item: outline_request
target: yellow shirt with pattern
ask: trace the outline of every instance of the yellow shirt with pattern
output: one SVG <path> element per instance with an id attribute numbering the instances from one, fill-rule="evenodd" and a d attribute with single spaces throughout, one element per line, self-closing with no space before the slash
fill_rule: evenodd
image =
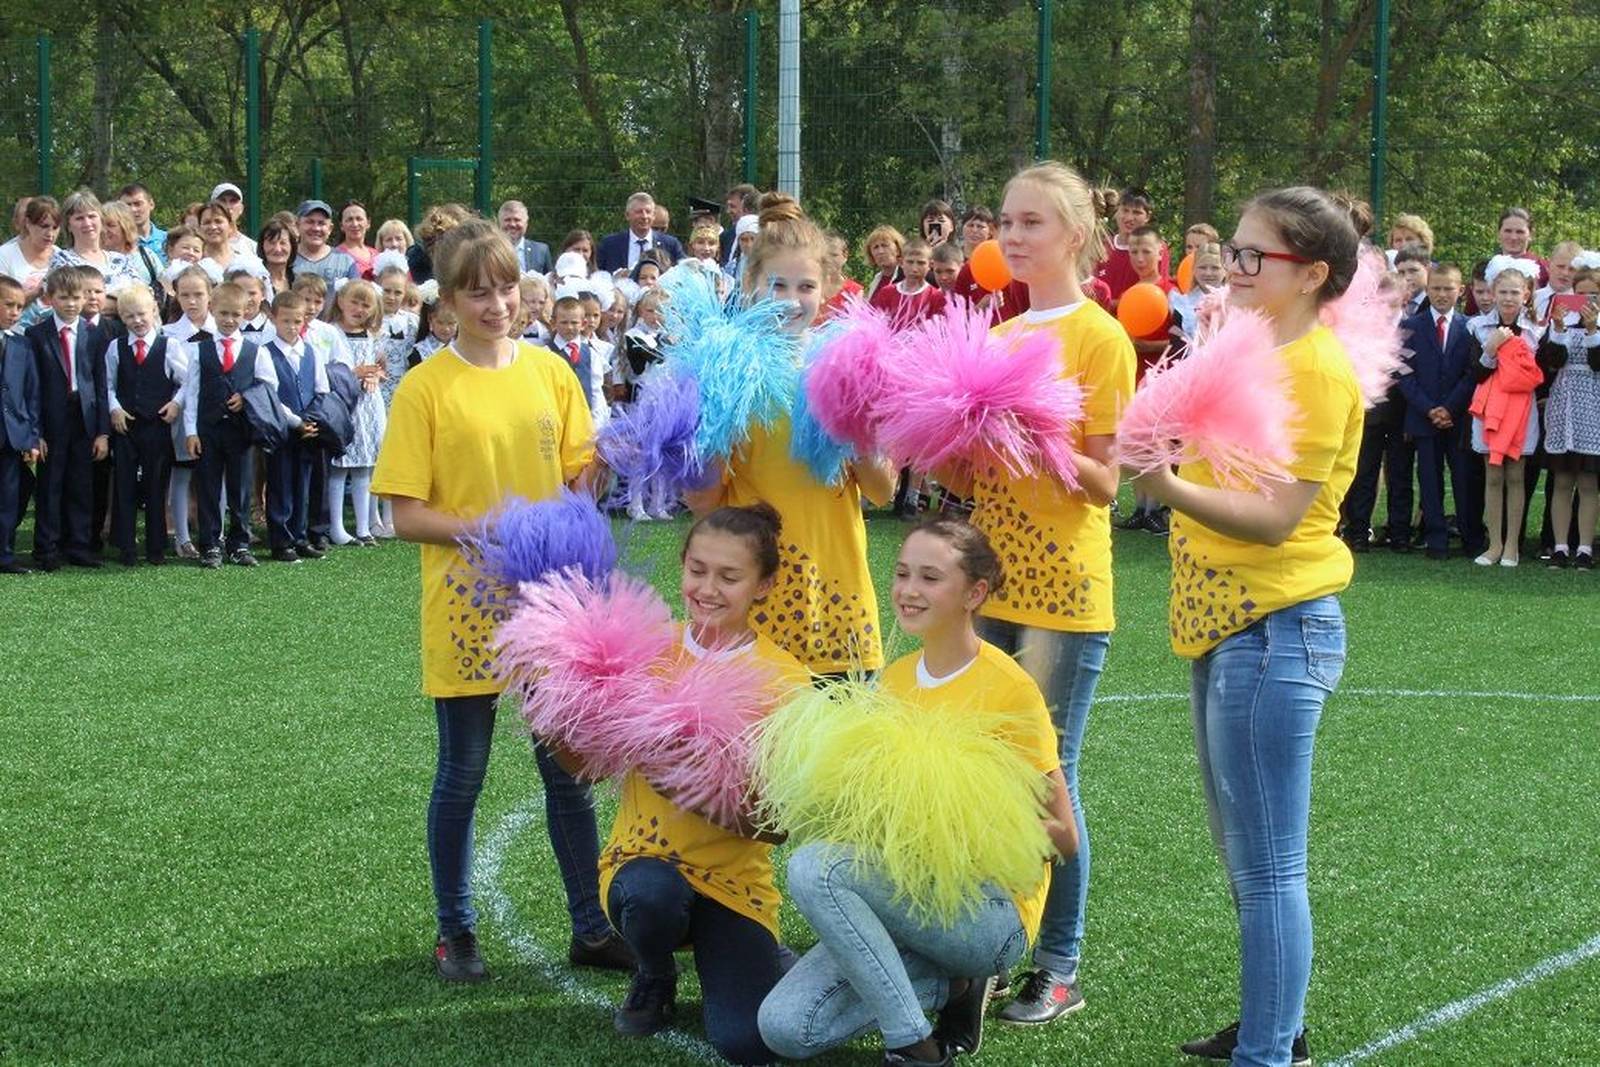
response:
<path id="1" fill-rule="evenodd" d="M 981 614 L 996 619 L 1055 631 L 1108 632 L 1114 629 L 1111 526 L 1108 506 L 1096 506 L 1081 494 L 1070 494 L 1051 478 L 1016 479 L 996 468 L 979 472 L 974 482 L 972 523 L 987 534 L 1005 569 L 1006 583 L 986 602 Z M 1134 388 L 1135 356 L 1131 341 L 1118 321 L 1090 299 L 1069 307 L 1028 313 L 997 325 L 992 332 L 997 335 L 1036 330 L 1052 330 L 1061 341 L 1062 374 L 1076 379 L 1084 392 L 1084 421 L 1071 437 L 1074 448 L 1081 453 L 1087 436 L 1111 436 Z"/>
<path id="2" fill-rule="evenodd" d="M 1353 557 L 1336 532 L 1340 505 L 1354 477 L 1363 425 L 1364 404 L 1352 366 L 1340 342 L 1327 327 L 1319 327 L 1280 350 L 1299 417 L 1294 429 L 1295 460 L 1287 469 L 1298 480 L 1322 483 L 1311 505 L 1291 535 L 1278 547 L 1236 540 L 1174 510 L 1168 548 L 1173 562 L 1168 624 L 1174 652 L 1188 658 L 1199 658 L 1233 633 L 1240 632 L 1275 610 L 1344 590 L 1353 575 Z M 1217 485 L 1209 465 L 1199 462 L 1182 465 L 1177 476 L 1198 485 Z"/>
<path id="3" fill-rule="evenodd" d="M 786 415 L 769 429 L 753 425 L 749 439 L 725 466 L 726 500 L 732 506 L 747 506 L 764 501 L 776 509 L 781 517 L 779 570 L 770 594 L 752 609 L 750 625 L 788 651 L 812 671 L 820 674 L 881 668 L 883 657 L 877 598 L 868 566 L 866 533 L 859 488 L 852 477 L 835 487 L 818 482 L 805 465 L 791 458 L 791 425 Z"/>
<path id="4" fill-rule="evenodd" d="M 1058 738 L 1042 694 L 1030 676 L 1010 657 L 989 642 L 981 642 L 978 655 L 964 670 L 929 687 L 919 677 L 920 651 L 901 657 L 884 670 L 879 686 L 886 692 L 920 707 L 972 707 L 985 706 L 1023 714 L 1030 727 L 1024 732 L 1009 732 L 1005 738 L 1034 770 L 1045 775 L 1060 768 Z M 1041 858 L 1041 879 L 1034 890 L 1012 897 L 1029 942 L 1037 936 L 1050 883 L 1050 864 Z"/>
<path id="5" fill-rule="evenodd" d="M 673 804 L 636 772 L 626 775 L 621 784 L 619 802 L 611 834 L 601 853 L 599 890 L 602 906 L 607 906 L 610 885 L 615 873 L 630 860 L 647 856 L 671 862 L 695 892 L 767 927 L 777 938 L 780 895 L 775 885 L 771 860 L 771 845 L 735 834 Z M 771 671 L 773 687 L 778 693 L 810 685 L 810 676 L 797 660 L 766 637 L 758 634 L 754 643 L 735 654 L 753 656 Z"/>
<path id="6" fill-rule="evenodd" d="M 480 518 L 512 495 L 532 500 L 551 498 L 591 461 L 593 430 L 587 400 L 570 368 L 550 351 L 519 341 L 511 364 L 494 370 L 473 366 L 447 347 L 405 374 L 395 392 L 372 486 L 376 494 L 414 498 L 447 515 L 465 519 Z M 434 698 L 499 693 L 491 639 L 508 612 L 508 590 L 478 575 L 455 546 L 421 545 L 421 615 L 423 690 Z"/>

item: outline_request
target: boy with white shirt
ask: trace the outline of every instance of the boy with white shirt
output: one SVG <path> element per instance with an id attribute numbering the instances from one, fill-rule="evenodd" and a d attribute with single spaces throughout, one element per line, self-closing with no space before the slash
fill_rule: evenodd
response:
<path id="1" fill-rule="evenodd" d="M 155 298 L 149 287 L 137 283 L 119 291 L 118 306 L 127 335 L 108 344 L 105 356 L 115 478 L 111 537 L 124 567 L 137 565 L 136 543 L 138 503 L 144 501 L 146 560 L 153 565 L 164 564 L 167 550 L 166 501 L 174 454 L 171 426 L 180 415 L 185 361 L 173 355 L 177 342 L 169 343 L 159 328 Z"/>
<path id="2" fill-rule="evenodd" d="M 292 564 L 321 554 L 309 544 L 308 519 L 310 501 L 322 498 L 325 473 L 325 454 L 313 439 L 320 433 L 317 423 L 305 415 L 314 397 L 329 392 L 325 355 L 301 337 L 309 309 L 302 294 L 292 291 L 277 295 L 272 304 L 273 337 L 263 348 L 274 367 L 280 405 L 292 432 L 288 440 L 268 457 L 267 504 L 269 543 L 273 560 Z"/>
<path id="3" fill-rule="evenodd" d="M 182 403 L 187 452 L 198 461 L 195 484 L 200 562 L 205 569 L 218 569 L 222 562 L 220 497 L 225 488 L 230 516 L 225 546 L 230 561 L 243 567 L 258 564 L 249 550 L 248 466 L 252 444 L 252 432 L 243 411 L 242 391 L 259 379 L 275 390 L 277 384 L 272 362 L 239 332 L 248 296 L 237 286 L 226 282 L 214 291 L 210 309 L 216 328 L 215 337 L 192 344 Z"/>

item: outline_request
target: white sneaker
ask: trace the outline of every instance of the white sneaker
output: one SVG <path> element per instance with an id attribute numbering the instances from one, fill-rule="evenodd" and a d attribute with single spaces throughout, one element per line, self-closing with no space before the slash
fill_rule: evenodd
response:
<path id="1" fill-rule="evenodd" d="M 649 522 L 653 521 L 653 517 L 641 507 L 628 509 L 628 516 L 631 521 L 636 522 Z"/>
<path id="2" fill-rule="evenodd" d="M 1491 557 L 1487 552 L 1475 558 L 1474 563 L 1480 566 L 1493 566 L 1498 561 L 1493 557 Z"/>
<path id="3" fill-rule="evenodd" d="M 1514 568 L 1519 566 L 1519 558 L 1503 558 L 1499 561 L 1499 565 L 1502 567 Z"/>

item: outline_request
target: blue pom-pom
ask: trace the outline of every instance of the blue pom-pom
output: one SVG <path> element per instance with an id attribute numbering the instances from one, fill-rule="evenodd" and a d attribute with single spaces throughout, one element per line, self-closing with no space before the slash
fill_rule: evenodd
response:
<path id="1" fill-rule="evenodd" d="M 692 375 L 661 366 L 644 375 L 639 382 L 637 401 L 622 408 L 598 434 L 597 449 L 603 461 L 629 484 L 644 487 L 658 486 L 674 499 L 687 489 L 698 488 L 705 478 L 695 441 L 700 413 L 698 382 Z"/>
<path id="2" fill-rule="evenodd" d="M 523 582 L 535 581 L 563 569 L 575 569 L 592 580 L 599 580 L 615 568 L 618 553 L 609 523 L 590 496 L 564 489 L 554 498 L 537 502 L 512 497 L 488 515 L 472 531 L 459 539 L 462 549 L 480 572 L 490 579 L 513 588 Z"/>

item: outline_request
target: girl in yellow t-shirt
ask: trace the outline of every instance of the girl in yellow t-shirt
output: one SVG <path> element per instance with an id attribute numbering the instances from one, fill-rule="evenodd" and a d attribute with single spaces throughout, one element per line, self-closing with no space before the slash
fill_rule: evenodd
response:
<path id="1" fill-rule="evenodd" d="M 1197 751 L 1213 837 L 1230 877 L 1241 937 L 1241 1012 L 1237 1025 L 1183 1046 L 1191 1054 L 1233 1058 L 1235 1064 L 1280 1064 L 1309 1058 L 1302 1027 L 1312 948 L 1306 854 L 1315 732 L 1323 705 L 1339 681 L 1345 658 L 1345 629 L 1337 594 L 1352 578 L 1352 557 L 1335 532 L 1341 502 L 1353 478 L 1363 425 L 1363 404 L 1352 365 L 1340 342 L 1319 320 L 1320 305 L 1343 294 L 1356 273 L 1359 239 L 1346 209 L 1320 190 L 1300 186 L 1266 193 L 1249 203 L 1225 252 L 1231 306 L 1259 310 L 1271 322 L 1298 412 L 1292 482 L 1268 494 L 1219 487 L 1206 463 L 1185 464 L 1175 473 L 1164 467 L 1135 479 L 1139 490 L 1174 509 L 1169 548 L 1173 561 L 1169 624 L 1174 651 L 1192 660 L 1191 702 Z"/>
<path id="2" fill-rule="evenodd" d="M 520 265 L 507 239 L 489 222 L 471 219 L 442 236 L 433 253 L 441 308 L 449 308 L 460 323 L 454 342 L 405 376 L 396 391 L 371 490 L 392 500 L 397 534 L 422 546 L 421 646 L 424 691 L 434 699 L 438 736 L 438 759 L 427 819 L 427 843 L 437 910 L 436 971 L 447 981 L 481 981 L 488 976 L 477 946 L 470 886 L 474 810 L 487 767 L 500 682 L 495 673 L 491 638 L 508 611 L 507 591 L 488 585 L 468 566 L 457 546 L 457 538 L 510 495 L 536 500 L 554 496 L 564 485 L 586 485 L 590 477 L 592 427 L 586 397 L 570 370 L 553 353 L 507 336 L 518 306 Z M 598 903 L 598 837 L 589 788 L 564 772 L 541 746 L 536 752 L 545 787 L 550 835 L 563 876 L 573 927 L 571 962 L 631 970 L 632 958 L 606 921 Z"/>
<path id="3" fill-rule="evenodd" d="M 1041 856 L 1039 882 L 1032 892 L 1015 897 L 990 884 L 972 914 L 946 926 L 915 917 L 894 887 L 841 846 L 817 841 L 797 848 L 787 867 L 789 894 L 818 934 L 819 942 L 776 986 L 760 1009 L 760 1030 L 768 1046 L 787 1059 L 809 1059 L 872 1028 L 882 1032 L 889 1062 L 908 1065 L 950 1063 L 953 1053 L 977 1051 L 985 1006 L 995 978 L 1016 964 L 1037 932 L 1050 880 L 1050 866 Z M 1000 562 L 982 531 L 959 520 L 933 519 L 907 537 L 896 566 L 892 599 L 901 628 L 922 640 L 922 651 L 900 658 L 883 672 L 881 687 L 914 705 L 971 707 L 983 704 L 1025 714 L 1032 728 L 1012 731 L 1005 738 L 1049 784 L 1044 822 L 1056 851 L 1070 857 L 1079 843 L 1052 725 L 1038 686 L 1007 654 L 980 638 L 973 622 L 981 605 L 1005 583 Z M 938 1029 L 930 1025 L 924 1011 L 942 1007 Z"/>
<path id="4" fill-rule="evenodd" d="M 884 665 L 876 596 L 868 566 L 861 496 L 881 505 L 891 499 L 895 473 L 881 460 L 859 460 L 849 465 L 841 485 L 822 484 L 791 453 L 791 428 L 787 415 L 770 427 L 752 426 L 749 439 L 723 467 L 713 488 L 685 496 L 692 511 L 703 515 L 720 505 L 772 504 L 782 518 L 781 563 L 772 593 L 753 613 L 752 625 L 819 675 L 840 675 L 855 669 L 875 671 Z M 794 302 L 795 310 L 786 327 L 791 333 L 804 333 L 815 319 L 821 300 L 823 261 L 828 249 L 822 231 L 801 212 L 797 201 L 780 194 L 767 194 L 760 217 L 760 231 L 744 263 L 744 291 L 747 297 L 759 294 Z"/>
<path id="5" fill-rule="evenodd" d="M 1078 973 L 1090 870 L 1089 838 L 1078 798 L 1079 757 L 1090 708 L 1114 627 L 1110 506 L 1117 493 L 1118 471 L 1111 457 L 1116 423 L 1133 389 L 1136 353 L 1124 329 L 1081 288 L 1105 249 L 1101 221 L 1110 195 L 1092 188 L 1072 168 L 1048 161 L 1022 170 L 1007 184 L 1000 219 L 1000 245 L 1015 278 L 1029 285 L 1031 310 L 995 327 L 995 333 L 1047 330 L 1060 337 L 1063 373 L 1076 379 L 1084 390 L 1085 420 L 1074 436 L 1081 488 L 1074 493 L 1047 476 L 1019 480 L 998 469 L 979 472 L 972 488 L 972 523 L 989 536 L 1011 580 L 985 604 L 978 631 L 995 646 L 1018 659 L 1044 693 L 1060 737 L 1059 758 L 1073 802 L 1080 848 L 1056 867 L 1030 971 L 1000 1017 L 1015 1023 L 1042 1024 L 1082 1007 Z"/>
<path id="6" fill-rule="evenodd" d="M 674 951 L 692 943 L 701 988 L 706 1035 L 720 1054 L 733 1063 L 767 1063 L 773 1058 L 756 1028 L 757 1009 L 780 975 L 778 932 L 779 893 L 774 883 L 769 843 L 755 838 L 751 829 L 718 826 L 699 813 L 681 808 L 635 771 L 622 780 L 617 816 L 600 861 L 601 898 L 613 923 L 639 962 L 627 998 L 615 1014 L 616 1030 L 631 1037 L 653 1034 L 670 1024 L 677 986 Z M 770 671 L 775 692 L 809 685 L 809 675 L 794 657 L 751 628 L 750 615 L 771 592 L 778 567 L 781 519 L 769 505 L 718 508 L 693 524 L 683 548 L 682 592 L 687 619 L 682 632 L 682 652 L 689 657 L 752 656 Z"/>

